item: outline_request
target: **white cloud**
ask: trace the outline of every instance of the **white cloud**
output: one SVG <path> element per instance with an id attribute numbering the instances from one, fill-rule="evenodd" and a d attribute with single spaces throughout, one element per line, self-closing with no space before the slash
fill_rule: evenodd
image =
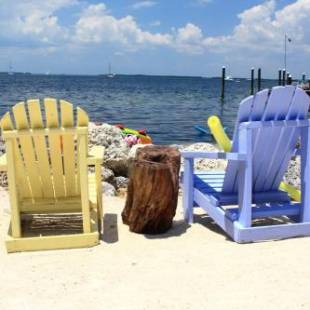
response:
<path id="1" fill-rule="evenodd" d="M 124 53 L 120 51 L 118 51 L 114 52 L 114 55 L 117 56 L 123 56 L 124 54 Z"/>
<path id="2" fill-rule="evenodd" d="M 55 0 L 43 1 L 37 0 L 25 1 L 19 0 L 15 1 L 5 0 L 1 2 L 0 19 L 0 28 L 6 30 L 1 32 L 1 36 L 6 37 L 10 39 L 25 36 L 30 39 L 39 41 L 44 43 L 53 44 L 61 39 L 66 39 L 68 34 L 68 30 L 59 24 L 58 18 L 55 14 L 55 12 L 61 9 L 77 4 L 77 0 Z"/>
<path id="3" fill-rule="evenodd" d="M 309 36 L 310 32 L 309 28 L 310 24 L 308 16 L 310 16 L 310 0 L 298 0 L 291 4 L 286 6 L 280 10 L 276 10 L 276 0 L 270 0 L 246 10 L 238 15 L 240 22 L 234 29 L 231 35 L 225 36 L 209 37 L 204 39 L 204 44 L 206 48 L 213 50 L 225 51 L 229 49 L 244 48 L 253 50 L 274 51 L 281 51 L 283 47 L 284 34 L 287 33 L 293 38 L 295 47 L 305 51 L 309 46 L 310 40 Z"/>
<path id="4" fill-rule="evenodd" d="M 143 48 L 166 47 L 176 50 L 180 53 L 197 54 L 222 52 L 227 54 L 238 53 L 246 51 L 277 52 L 282 52 L 284 33 L 288 33 L 293 39 L 292 45 L 301 52 L 310 52 L 310 0 L 298 0 L 278 10 L 276 0 L 269 0 L 245 10 L 238 15 L 239 22 L 228 36 L 206 36 L 200 27 L 189 21 L 183 26 L 164 33 L 143 30 L 134 17 L 130 15 L 118 18 L 112 15 L 105 4 L 101 3 L 88 5 L 78 0 L 55 0 L 43 1 L 39 0 L 17 1 L 4 0 L 1 5 L 0 16 L 0 27 L 5 30 L 0 33 L 0 38 L 3 47 L 5 40 L 11 44 L 19 44 L 24 41 L 40 48 L 55 46 L 63 47 L 67 45 L 86 48 L 110 44 L 116 45 L 118 51 L 120 47 L 122 52 L 133 51 Z M 79 9 L 78 19 L 74 22 L 65 26 L 59 21 L 58 11 L 74 5 Z M 135 3 L 136 8 L 149 7 L 155 5 L 156 1 L 140 1 Z M 159 26 L 161 21 L 155 21 L 149 25 Z"/>
<path id="5" fill-rule="evenodd" d="M 141 1 L 137 2 L 132 5 L 132 8 L 136 10 L 144 8 L 147 8 L 155 6 L 158 3 L 154 1 L 150 1 L 148 0 L 146 1 Z"/>
<path id="6" fill-rule="evenodd" d="M 165 46 L 176 49 L 178 51 L 193 54 L 199 54 L 203 53 L 204 47 L 202 43 L 204 38 L 202 31 L 199 27 L 191 23 L 187 23 L 185 26 L 174 30 L 170 33 L 153 33 L 142 30 L 133 17 L 131 15 L 118 19 L 108 13 L 104 4 L 97 4 L 95 5 L 91 5 L 85 9 L 77 23 L 75 28 L 76 32 L 75 39 L 78 42 L 86 44 L 92 43 L 101 44 L 109 42 L 122 44 L 132 51 L 142 47 Z"/>
<path id="7" fill-rule="evenodd" d="M 174 42 L 174 45 L 178 51 L 190 53 L 195 54 L 201 54 L 203 51 L 202 40 L 203 42 L 203 34 L 201 29 L 197 26 L 191 23 L 187 23 L 185 26 L 178 29 L 177 30 Z"/>
<path id="8" fill-rule="evenodd" d="M 198 54 L 202 54 L 209 51 L 214 52 L 228 52 L 248 49 L 247 50 L 269 52 L 273 51 L 278 52 L 282 51 L 283 43 L 283 37 L 285 32 L 293 36 L 294 45 L 304 51 L 310 50 L 310 23 L 307 16 L 310 16 L 310 0 L 299 0 L 279 10 L 276 9 L 276 0 L 268 0 L 259 5 L 254 6 L 242 12 L 238 15 L 240 22 L 235 27 L 230 35 L 222 36 L 206 36 L 200 27 L 190 22 L 184 26 L 165 33 L 154 33 L 143 30 L 131 15 L 118 19 L 107 12 L 105 5 L 101 4 L 93 5 L 89 6 L 82 14 L 76 25 L 76 39 L 81 42 L 88 43 L 116 42 L 124 45 L 131 49 L 136 49 L 149 46 L 168 46 L 176 50 L 181 53 Z"/>
<path id="9" fill-rule="evenodd" d="M 152 21 L 150 24 L 150 26 L 157 27 L 161 25 L 161 22 L 158 20 L 154 20 L 156 21 Z"/>
<path id="10" fill-rule="evenodd" d="M 108 13 L 105 5 L 101 3 L 102 4 L 91 5 L 83 11 L 80 18 L 77 22 L 75 28 L 76 33 L 75 40 L 82 43 L 97 43 L 110 42 L 119 43 L 127 46 L 132 49 L 137 49 L 139 46 L 147 44 L 156 45 L 169 45 L 171 41 L 171 34 L 152 33 L 142 30 L 138 25 L 132 16 L 128 16 L 118 19 Z"/>
<path id="11" fill-rule="evenodd" d="M 202 5 L 206 5 L 214 1 L 212 0 L 196 0 L 198 4 Z"/>

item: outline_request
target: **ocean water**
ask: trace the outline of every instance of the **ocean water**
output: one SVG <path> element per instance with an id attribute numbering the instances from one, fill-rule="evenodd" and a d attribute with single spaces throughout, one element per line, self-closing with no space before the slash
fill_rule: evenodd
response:
<path id="1" fill-rule="evenodd" d="M 154 142 L 159 144 L 188 143 L 213 140 L 210 135 L 201 135 L 193 126 L 198 125 L 206 126 L 206 121 L 209 116 L 214 114 L 220 116 L 228 134 L 232 134 L 236 115 L 240 101 L 250 94 L 250 81 L 245 79 L 238 79 L 226 82 L 226 94 L 223 102 L 220 97 L 221 87 L 221 80 L 217 78 L 145 76 L 132 76 L 120 75 L 110 78 L 103 76 L 38 75 L 22 74 L 9 75 L 0 73 L 0 115 L 4 113 L 15 103 L 28 99 L 50 97 L 66 100 L 85 109 L 89 113 L 91 121 L 102 122 L 107 122 L 111 124 L 123 124 L 127 127 L 138 129 L 147 129 L 148 134 L 152 137 Z M 277 84 L 276 80 L 262 80 L 262 88 L 269 88 Z"/>

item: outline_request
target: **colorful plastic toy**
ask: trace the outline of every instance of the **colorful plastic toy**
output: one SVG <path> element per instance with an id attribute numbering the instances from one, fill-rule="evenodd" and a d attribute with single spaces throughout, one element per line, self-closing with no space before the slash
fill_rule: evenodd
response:
<path id="1" fill-rule="evenodd" d="M 124 125 L 120 124 L 114 125 L 121 130 L 125 137 L 128 135 L 137 137 L 137 142 L 135 143 L 146 144 L 152 144 L 152 140 L 150 136 L 148 136 L 146 131 L 145 129 L 141 130 L 137 130 L 129 128 L 124 127 Z M 132 138 L 130 138 L 129 141 L 132 141 Z"/>

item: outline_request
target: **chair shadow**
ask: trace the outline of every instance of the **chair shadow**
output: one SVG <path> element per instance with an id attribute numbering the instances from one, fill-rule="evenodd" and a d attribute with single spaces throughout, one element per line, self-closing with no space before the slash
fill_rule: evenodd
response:
<path id="1" fill-rule="evenodd" d="M 103 233 L 101 237 L 101 240 L 107 243 L 114 243 L 118 242 L 119 238 L 118 231 L 117 214 L 111 213 L 107 213 L 104 215 L 103 222 Z"/>
<path id="2" fill-rule="evenodd" d="M 166 232 L 165 233 L 150 235 L 152 234 L 144 234 L 144 237 L 148 239 L 163 239 L 180 236 L 185 233 L 190 226 L 191 225 L 187 224 L 184 220 L 174 220 L 173 223 L 172 227 Z"/>
<path id="3" fill-rule="evenodd" d="M 195 214 L 194 217 L 194 224 L 199 224 L 212 231 L 225 237 L 226 239 L 227 240 L 233 242 L 233 241 L 230 236 L 226 234 L 226 233 L 212 218 L 206 214 L 203 214 L 199 215 Z"/>
<path id="4" fill-rule="evenodd" d="M 194 217 L 194 224 L 197 223 L 212 231 L 225 237 L 227 241 L 229 241 L 235 243 L 235 242 L 220 226 L 215 223 L 211 217 L 206 214 L 203 214 L 199 215 L 195 214 Z M 271 228 L 273 226 L 271 225 L 287 224 L 290 219 L 293 222 L 291 218 L 266 218 L 262 219 L 259 219 L 255 221 L 253 226 L 259 227 L 260 226 L 270 225 Z M 271 240 L 266 239 L 268 240 L 263 240 L 252 242 L 243 243 L 248 245 L 251 244 L 266 242 L 270 242 Z M 292 239 L 292 237 L 286 238 L 272 239 L 273 242 L 280 241 L 288 239 Z M 300 238 L 298 237 L 293 237 L 294 238 Z"/>

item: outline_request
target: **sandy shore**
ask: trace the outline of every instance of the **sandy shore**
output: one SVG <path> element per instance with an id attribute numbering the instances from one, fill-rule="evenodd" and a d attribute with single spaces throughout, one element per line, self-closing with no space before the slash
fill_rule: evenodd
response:
<path id="1" fill-rule="evenodd" d="M 127 227 L 122 224 L 120 215 L 125 199 L 117 197 L 104 197 L 105 209 L 105 237 L 100 246 L 89 249 L 80 249 L 7 254 L 3 245 L 9 219 L 7 193 L 1 190 L 0 195 L 1 206 L 0 215 L 0 271 L 1 277 L 0 300 L 0 309 L 7 310 L 32 309 L 76 309 L 121 309 L 125 310 L 160 309 L 277 309 L 310 309 L 310 238 L 303 238 L 243 245 L 239 245 L 231 241 L 205 216 L 197 215 L 196 222 L 192 227 L 188 227 L 183 223 L 180 202 L 173 229 L 169 233 L 154 237 L 134 234 L 129 232 Z"/>

